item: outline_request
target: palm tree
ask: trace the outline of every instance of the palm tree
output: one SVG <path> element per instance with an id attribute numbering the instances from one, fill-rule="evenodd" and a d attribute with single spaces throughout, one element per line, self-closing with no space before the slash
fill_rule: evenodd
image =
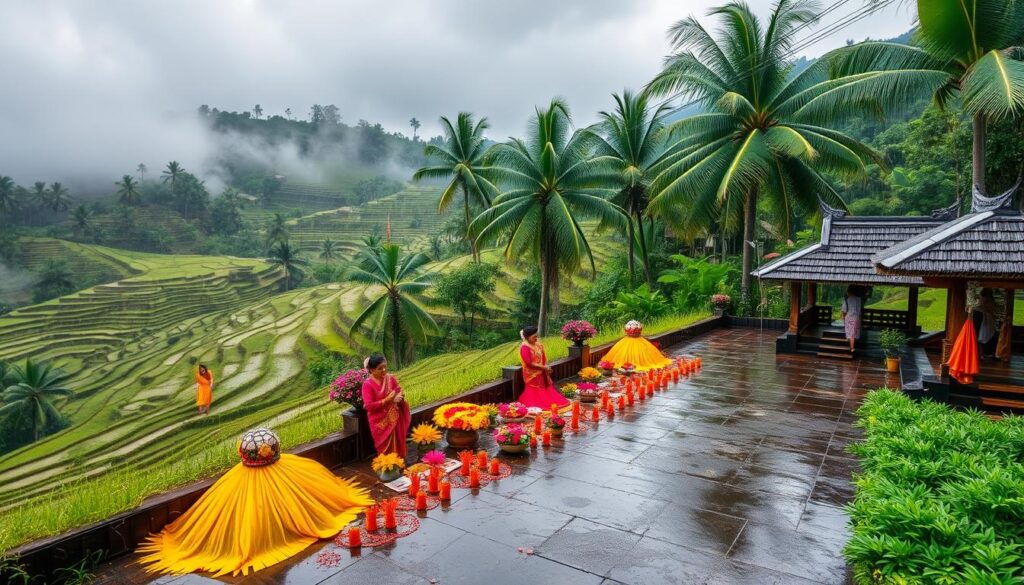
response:
<path id="1" fill-rule="evenodd" d="M 306 260 L 302 258 L 298 255 L 298 251 L 292 248 L 287 240 L 278 242 L 270 249 L 268 261 L 283 268 L 286 276 L 286 290 L 290 290 L 293 285 L 301 281 L 304 274 L 300 267 L 309 264 Z"/>
<path id="2" fill-rule="evenodd" d="M 59 182 L 55 182 L 50 185 L 47 200 L 49 208 L 55 213 L 69 209 L 72 202 L 72 199 L 67 188 L 66 188 Z"/>
<path id="3" fill-rule="evenodd" d="M 535 118 L 530 121 L 527 140 L 513 139 L 495 146 L 489 153 L 490 172 L 505 190 L 495 198 L 493 205 L 474 220 L 469 231 L 478 234 L 479 241 L 502 239 L 507 241 L 504 253 L 510 259 L 527 255 L 538 264 L 541 272 L 541 300 L 538 323 L 541 336 L 546 333 L 549 314 L 557 316 L 559 305 L 559 278 L 562 271 L 572 273 L 579 268 L 584 258 L 589 258 L 592 270 L 595 266 L 589 243 L 579 223 L 583 218 L 595 218 L 606 223 L 620 222 L 625 212 L 607 199 L 617 191 L 613 187 L 621 177 L 611 157 L 592 157 L 588 154 L 597 146 L 596 136 L 590 131 L 572 131 L 569 110 L 562 100 L 554 98 L 547 109 L 537 108 Z"/>
<path id="4" fill-rule="evenodd" d="M 260 119 L 263 113 L 263 109 L 260 104 L 256 104 L 253 109 L 253 114 L 256 119 Z"/>
<path id="5" fill-rule="evenodd" d="M 354 333 L 365 325 L 369 325 L 371 338 L 378 344 L 397 368 L 401 368 L 406 358 L 413 359 L 416 343 L 426 344 L 429 336 L 438 330 L 437 324 L 423 307 L 418 297 L 429 285 L 435 274 L 431 273 L 420 273 L 420 269 L 431 260 L 421 253 L 401 257 L 400 248 L 397 244 L 386 244 L 378 250 L 368 249 L 363 251 L 363 265 L 353 269 L 349 278 L 354 281 L 382 287 L 383 291 L 359 315 L 352 323 L 350 334 Z"/>
<path id="6" fill-rule="evenodd" d="M 172 190 L 176 183 L 176 181 L 184 172 L 184 168 L 176 161 L 170 161 L 167 165 L 165 170 L 161 173 L 163 182 L 171 182 Z"/>
<path id="7" fill-rule="evenodd" d="M 42 181 L 36 181 L 33 184 L 30 194 L 35 205 L 35 208 L 32 214 L 37 222 L 39 221 L 39 210 L 46 208 L 49 204 L 49 192 L 46 183 Z"/>
<path id="8" fill-rule="evenodd" d="M 267 226 L 266 243 L 269 248 L 275 243 L 287 242 L 289 238 L 289 233 L 286 226 L 286 220 L 282 213 L 275 213 L 271 223 Z"/>
<path id="9" fill-rule="evenodd" d="M 92 217 L 92 213 L 85 205 L 79 204 L 72 213 L 72 221 L 75 229 L 79 234 L 83 234 L 87 233 L 91 226 L 90 221 Z"/>
<path id="10" fill-rule="evenodd" d="M 12 178 L 8 176 L 0 176 L 0 214 L 6 215 L 18 208 L 17 186 Z"/>
<path id="11" fill-rule="evenodd" d="M 410 119 L 409 123 L 413 130 L 413 142 L 416 142 L 417 138 L 417 131 L 421 126 L 421 122 L 414 117 Z"/>
<path id="12" fill-rule="evenodd" d="M 665 151 L 665 142 L 662 132 L 667 105 L 652 107 L 645 93 L 635 94 L 627 90 L 621 95 L 613 94 L 616 104 L 615 112 L 599 112 L 602 121 L 599 127 L 601 132 L 597 153 L 614 159 L 621 173 L 620 190 L 611 200 L 627 213 L 628 268 L 631 288 L 634 276 L 634 240 L 640 244 L 640 256 L 648 288 L 654 288 L 654 277 L 651 271 L 644 232 L 644 223 L 649 197 L 648 191 L 651 179 L 651 170 Z"/>
<path id="13" fill-rule="evenodd" d="M 140 183 L 145 180 L 145 174 L 148 170 L 148 166 L 143 163 L 139 163 L 136 170 L 139 174 Z"/>
<path id="14" fill-rule="evenodd" d="M 443 212 L 451 205 L 457 192 L 462 191 L 465 225 L 471 225 L 471 207 L 475 205 L 485 208 L 491 204 L 491 195 L 498 191 L 486 177 L 487 168 L 484 162 L 485 147 L 483 133 L 489 126 L 486 118 L 482 118 L 474 124 L 473 115 L 467 112 L 459 112 L 454 126 L 447 117 L 440 117 L 445 136 L 443 144 L 426 144 L 424 153 L 431 165 L 418 169 L 413 176 L 413 180 L 433 179 L 449 181 L 439 200 L 438 213 Z M 468 231 L 464 236 L 470 247 L 474 261 L 480 261 L 476 241 Z"/>
<path id="15" fill-rule="evenodd" d="M 127 174 L 123 176 L 121 181 L 114 184 L 118 187 L 117 193 L 120 203 L 127 206 L 133 206 L 138 204 L 140 200 L 138 189 L 138 182 Z"/>
<path id="16" fill-rule="evenodd" d="M 14 365 L 9 376 L 9 384 L 0 396 L 0 416 L 9 415 L 16 415 L 28 418 L 31 424 L 34 440 L 38 440 L 41 432 L 48 424 L 61 421 L 61 415 L 53 404 L 59 399 L 73 396 L 73 391 L 61 385 L 69 378 L 68 374 L 45 363 L 36 363 L 27 358 L 23 366 Z"/>
<path id="17" fill-rule="evenodd" d="M 805 0 L 779 0 L 765 28 L 745 3 L 735 0 L 710 12 L 722 18 L 723 25 L 714 37 L 693 16 L 676 22 L 668 32 L 675 52 L 667 58 L 664 69 L 649 83 L 648 90 L 655 95 L 680 95 L 700 102 L 707 111 L 670 124 L 669 154 L 657 165 L 658 173 L 651 186 L 650 213 L 663 219 L 677 234 L 693 238 L 720 221 L 725 232 L 743 228 L 741 290 L 745 300 L 749 295 L 758 198 L 764 197 L 781 230 L 789 234 L 793 217 L 801 213 L 818 213 L 818 197 L 833 207 L 845 208 L 845 203 L 822 174 L 827 172 L 844 179 L 866 176 L 866 161 L 883 162 L 869 147 L 834 129 L 814 124 L 799 110 L 808 100 L 829 90 L 825 64 L 819 62 L 793 77 L 787 55 L 795 39 L 795 31 L 817 20 L 814 4 Z"/>
<path id="18" fill-rule="evenodd" d="M 322 240 L 320 247 L 319 257 L 326 262 L 336 259 L 338 255 L 337 248 L 337 242 L 329 238 Z"/>
<path id="19" fill-rule="evenodd" d="M 370 250 L 379 250 L 382 244 L 382 240 L 380 236 L 376 234 L 369 234 L 362 239 L 364 247 Z"/>
<path id="20" fill-rule="evenodd" d="M 438 260 L 442 259 L 443 255 L 443 241 L 440 235 L 434 235 L 430 238 L 430 247 L 432 256 L 434 260 Z"/>
<path id="21" fill-rule="evenodd" d="M 849 107 L 836 109 L 844 105 L 855 104 L 874 109 L 901 110 L 921 98 L 932 98 L 942 108 L 958 96 L 965 111 L 973 117 L 973 181 L 980 189 L 985 189 L 985 146 L 987 121 L 1020 116 L 1024 111 L 1024 3 L 1004 0 L 985 0 L 935 1 L 917 0 L 919 28 L 910 45 L 871 41 L 845 47 L 831 53 L 825 58 L 830 62 L 837 87 L 808 101 L 804 107 L 805 115 L 820 119 L 835 116 L 837 112 L 852 113 Z"/>

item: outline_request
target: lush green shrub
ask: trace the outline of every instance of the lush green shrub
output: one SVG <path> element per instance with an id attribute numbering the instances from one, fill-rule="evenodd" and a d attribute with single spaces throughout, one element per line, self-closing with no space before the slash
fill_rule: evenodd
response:
<path id="1" fill-rule="evenodd" d="M 849 509 L 854 533 L 844 552 L 858 584 L 890 583 L 985 584 L 1020 583 L 1024 575 L 1024 465 L 1020 454 L 1024 453 L 1024 419 L 1012 416 L 996 422 L 977 412 L 960 412 L 929 401 L 915 403 L 901 393 L 881 389 L 870 394 L 858 412 L 858 425 L 866 429 L 866 440 L 849 448 L 860 458 L 863 471 L 856 479 L 857 493 Z"/>
<path id="2" fill-rule="evenodd" d="M 321 351 L 308 361 L 307 370 L 313 388 L 325 387 L 337 377 L 346 371 L 355 368 L 361 367 L 361 364 L 357 358 L 329 351 Z"/>
<path id="3" fill-rule="evenodd" d="M 894 358 L 900 356 L 907 341 L 907 336 L 903 331 L 895 329 L 885 329 L 880 334 L 880 346 L 887 357 Z"/>

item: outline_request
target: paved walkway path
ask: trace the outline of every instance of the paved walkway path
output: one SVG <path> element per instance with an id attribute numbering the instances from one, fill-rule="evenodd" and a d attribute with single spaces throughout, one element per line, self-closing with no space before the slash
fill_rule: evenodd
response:
<path id="1" fill-rule="evenodd" d="M 854 493 L 849 478 L 858 466 L 844 448 L 860 436 L 852 414 L 867 391 L 887 383 L 880 364 L 826 360 L 805 356 L 775 356 L 774 333 L 747 329 L 718 330 L 677 347 L 671 352 L 702 355 L 704 370 L 623 415 L 527 456 L 507 459 L 515 473 L 474 493 L 454 488 L 452 505 L 423 514 L 419 531 L 383 549 L 365 549 L 358 557 L 326 540 L 287 562 L 249 576 L 216 580 L 197 575 L 155 579 L 142 573 L 131 556 L 103 567 L 98 583 L 152 583 L 182 585 L 232 583 L 398 585 L 436 582 L 443 585 L 613 584 L 839 584 L 851 582 L 840 552 L 848 537 L 843 506 Z M 340 565 L 326 568 L 316 559 L 324 551 L 340 553 Z M 342 471 L 373 483 L 365 466 Z"/>

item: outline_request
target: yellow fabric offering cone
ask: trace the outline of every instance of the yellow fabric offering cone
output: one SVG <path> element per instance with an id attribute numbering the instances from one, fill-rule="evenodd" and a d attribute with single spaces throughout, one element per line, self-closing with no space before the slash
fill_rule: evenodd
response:
<path id="1" fill-rule="evenodd" d="M 624 328 L 626 336 L 615 344 L 602 359 L 611 362 L 618 368 L 626 364 L 632 364 L 636 371 L 643 372 L 654 369 L 663 368 L 671 364 L 672 360 L 668 358 L 650 342 L 641 336 L 642 332 L 642 325 L 636 321 L 629 321 Z"/>

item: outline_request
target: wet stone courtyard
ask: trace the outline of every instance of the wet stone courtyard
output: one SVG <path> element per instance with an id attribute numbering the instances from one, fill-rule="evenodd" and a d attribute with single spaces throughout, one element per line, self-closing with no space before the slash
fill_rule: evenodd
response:
<path id="1" fill-rule="evenodd" d="M 478 490 L 452 489 L 452 503 L 420 514 L 419 530 L 384 547 L 354 553 L 325 540 L 289 560 L 246 577 L 156 576 L 146 574 L 131 556 L 100 567 L 96 583 L 188 585 L 222 583 L 397 585 L 435 583 L 446 585 L 553 584 L 838 584 L 851 582 L 840 551 L 849 537 L 843 505 L 853 496 L 851 477 L 858 465 L 845 448 L 861 436 L 853 415 L 865 393 L 888 382 L 882 364 L 774 354 L 775 333 L 748 329 L 720 329 L 670 349 L 669 353 L 703 356 L 703 370 L 609 421 L 587 422 L 588 429 L 521 456 L 500 456 L 513 473 Z M 379 484 L 366 463 L 337 472 L 372 486 L 379 499 L 395 494 Z M 488 435 L 480 444 L 494 455 L 498 451 Z"/>

